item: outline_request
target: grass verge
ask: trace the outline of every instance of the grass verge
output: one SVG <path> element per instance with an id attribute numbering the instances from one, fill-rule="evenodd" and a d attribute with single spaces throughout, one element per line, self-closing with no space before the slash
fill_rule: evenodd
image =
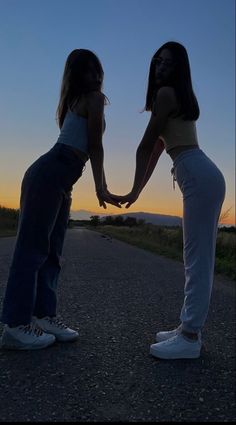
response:
<path id="1" fill-rule="evenodd" d="M 144 224 L 146 225 L 136 227 L 116 226 L 109 225 L 105 226 L 99 226 L 92 229 L 128 243 L 150 251 L 163 256 L 183 262 L 183 255 L 182 228 L 178 227 L 171 227 L 157 226 L 149 224 Z M 227 276 L 236 281 L 236 254 L 235 250 L 236 242 L 236 233 L 231 234 L 219 231 L 217 239 L 215 263 L 215 272 Z"/>

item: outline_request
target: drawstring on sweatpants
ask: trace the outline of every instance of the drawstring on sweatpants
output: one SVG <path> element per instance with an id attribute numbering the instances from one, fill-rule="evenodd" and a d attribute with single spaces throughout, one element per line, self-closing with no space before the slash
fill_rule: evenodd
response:
<path id="1" fill-rule="evenodd" d="M 171 174 L 173 177 L 173 188 L 175 191 L 175 183 L 176 179 L 174 173 L 174 168 L 173 166 L 171 170 Z"/>

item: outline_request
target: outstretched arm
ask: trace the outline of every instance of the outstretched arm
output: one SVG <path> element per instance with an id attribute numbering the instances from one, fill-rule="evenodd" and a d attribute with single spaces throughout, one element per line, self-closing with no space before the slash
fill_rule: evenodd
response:
<path id="1" fill-rule="evenodd" d="M 164 149 L 164 144 L 161 138 L 158 138 L 157 142 L 155 144 L 149 160 L 149 161 L 143 181 L 140 188 L 140 192 L 141 192 L 147 183 L 151 176 L 155 168 L 159 158 L 161 155 Z"/>
<path id="2" fill-rule="evenodd" d="M 164 149 L 164 144 L 161 138 L 158 138 L 157 142 L 155 144 L 153 149 L 150 154 L 149 159 L 147 164 L 147 168 L 144 174 L 144 177 L 140 187 L 139 194 L 140 194 L 150 178 L 155 168 L 159 158 L 161 155 Z M 109 192 L 113 199 L 120 200 L 122 199 L 122 201 L 124 200 L 124 196 L 116 195 L 112 193 Z M 105 177 L 104 180 L 105 182 Z"/>
<path id="3" fill-rule="evenodd" d="M 137 150 L 136 157 L 136 169 L 135 178 L 137 178 L 137 171 L 139 166 L 139 162 L 142 162 L 143 166 L 143 179 L 141 184 L 139 188 L 135 189 L 135 184 L 133 187 L 132 191 L 128 194 L 124 196 L 115 195 L 110 192 L 110 196 L 115 200 L 119 201 L 123 203 L 129 202 L 126 208 L 127 208 L 134 202 L 135 202 L 141 192 L 147 183 L 151 176 L 155 168 L 159 158 L 164 150 L 164 144 L 161 138 L 158 138 L 151 152 L 147 153 L 147 161 L 146 172 L 143 163 L 143 154 L 141 150 Z"/>
<path id="4" fill-rule="evenodd" d="M 104 155 L 103 147 L 102 143 L 103 127 L 103 121 L 104 99 L 103 95 L 99 92 L 92 92 L 88 97 L 87 107 L 88 111 L 88 133 L 89 151 L 92 170 L 95 184 L 95 188 L 100 207 L 101 206 L 106 207 L 106 202 L 114 205 L 120 208 L 118 201 L 112 199 L 106 191 L 104 185 L 106 185 L 104 169 L 103 165 Z"/>
<path id="5" fill-rule="evenodd" d="M 145 132 L 136 153 L 136 167 L 133 187 L 130 193 L 120 198 L 120 203 L 127 203 L 126 208 L 136 201 L 142 190 L 151 176 L 159 158 L 164 149 L 164 145 L 160 137 L 163 130 L 167 124 L 168 117 L 173 110 L 173 97 L 169 87 L 163 87 L 158 92 L 156 101 L 157 109 L 157 114 L 152 114 Z"/>
<path id="6" fill-rule="evenodd" d="M 104 166 L 103 169 L 103 186 L 105 190 L 107 189 L 107 185 L 105 175 Z"/>

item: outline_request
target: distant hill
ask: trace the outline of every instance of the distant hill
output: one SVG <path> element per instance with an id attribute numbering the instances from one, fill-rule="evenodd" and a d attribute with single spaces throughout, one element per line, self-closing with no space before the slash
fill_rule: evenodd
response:
<path id="1" fill-rule="evenodd" d="M 91 211 L 85 210 L 81 210 L 75 211 L 71 210 L 70 213 L 71 218 L 75 220 L 90 220 L 90 217 L 94 215 L 99 215 L 100 217 L 100 214 Z"/>
<path id="2" fill-rule="evenodd" d="M 149 223 L 157 225 L 176 226 L 181 226 L 182 224 L 182 220 L 180 217 L 176 216 L 165 215 L 149 213 L 145 212 L 136 212 L 132 213 L 128 213 L 111 215 L 114 217 L 120 215 L 125 218 L 129 216 L 130 217 L 134 217 L 137 219 L 141 219 L 145 220 L 146 223 Z"/>
<path id="3" fill-rule="evenodd" d="M 134 212 L 119 214 L 99 214 L 91 211 L 83 210 L 79 210 L 77 211 L 71 211 L 71 218 L 75 220 L 90 220 L 91 215 L 98 215 L 102 220 L 102 218 L 110 215 L 110 216 L 115 217 L 119 215 L 120 215 L 125 218 L 126 217 L 134 217 L 138 219 L 143 219 L 147 223 L 151 223 L 156 225 L 177 226 L 181 226 L 182 224 L 182 218 L 176 216 L 157 214 L 150 213 L 144 212 Z"/>

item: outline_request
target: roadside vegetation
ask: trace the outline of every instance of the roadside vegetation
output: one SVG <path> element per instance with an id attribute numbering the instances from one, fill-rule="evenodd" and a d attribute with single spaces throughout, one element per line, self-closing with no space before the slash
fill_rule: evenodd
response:
<path id="1" fill-rule="evenodd" d="M 6 208 L 2 206 L 0 206 L 0 237 L 14 236 L 16 234 L 19 217 L 19 210 L 8 208 Z"/>
<path id="2" fill-rule="evenodd" d="M 159 226 L 151 224 L 145 224 L 143 220 L 137 220 L 132 217 L 127 217 L 125 220 L 122 216 L 108 217 L 101 221 L 98 216 L 92 216 L 90 223 L 91 227 L 102 233 L 150 251 L 182 262 L 183 258 L 182 254 L 183 250 L 183 238 L 182 227 L 178 226 Z M 233 226 L 229 227 L 219 227 L 217 238 L 216 251 L 215 272 L 229 277 L 236 280 L 236 227 Z"/>
<path id="3" fill-rule="evenodd" d="M 150 251 L 182 262 L 183 241 L 182 227 L 176 226 L 159 226 L 151 224 L 147 224 L 144 220 L 137 220 L 135 217 L 109 216 L 101 220 L 99 216 L 91 216 L 89 220 L 69 220 L 69 227 L 72 228 L 77 226 L 89 228 L 131 244 Z M 219 228 L 217 238 L 215 272 L 229 277 L 236 280 L 236 227 L 233 226 L 229 227 L 224 226 Z M 17 226 L 19 218 L 19 210 L 7 208 L 0 206 L 0 237 L 15 236 L 17 231 Z"/>

